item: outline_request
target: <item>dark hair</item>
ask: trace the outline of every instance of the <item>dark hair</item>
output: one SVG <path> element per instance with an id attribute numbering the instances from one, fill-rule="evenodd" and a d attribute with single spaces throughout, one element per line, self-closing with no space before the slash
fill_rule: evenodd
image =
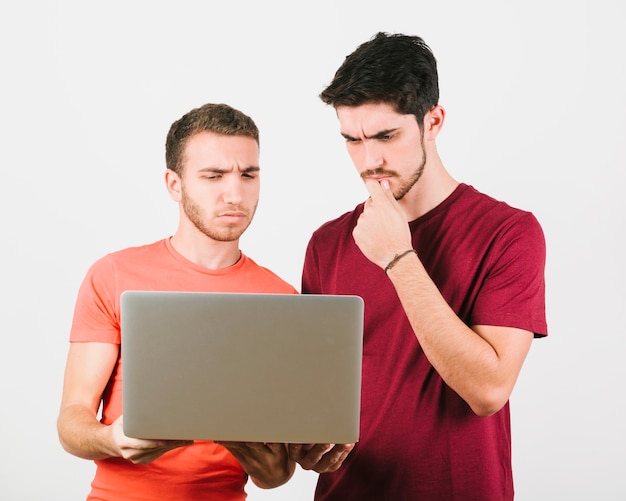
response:
<path id="1" fill-rule="evenodd" d="M 355 51 L 348 55 L 335 74 L 333 81 L 320 95 L 322 101 L 335 107 L 344 106 L 353 107 L 368 103 L 385 103 L 393 105 L 398 113 L 415 115 L 421 128 L 425 114 L 438 104 L 439 95 L 437 65 L 436 60 L 431 50 L 421 37 L 401 34 L 391 34 L 379 32 L 368 41 L 360 45 Z"/>
<path id="2" fill-rule="evenodd" d="M 251 118 L 240 111 L 225 104 L 209 104 L 193 109 L 172 124 L 167 135 L 165 156 L 167 168 L 172 170 L 180 175 L 183 167 L 185 146 L 189 138 L 199 132 L 206 131 L 224 135 L 231 135 L 252 137 L 259 145 L 259 131 L 255 123 Z"/>

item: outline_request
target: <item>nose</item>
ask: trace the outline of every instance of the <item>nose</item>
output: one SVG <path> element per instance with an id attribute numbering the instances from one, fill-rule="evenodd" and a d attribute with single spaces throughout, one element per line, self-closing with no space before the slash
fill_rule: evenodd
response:
<path id="1" fill-rule="evenodd" d="M 240 176 L 231 176 L 227 183 L 225 183 L 223 197 L 225 203 L 230 204 L 236 205 L 241 203 L 243 199 L 243 184 L 242 180 Z"/>
<path id="2" fill-rule="evenodd" d="M 383 158 L 382 151 L 376 141 L 365 140 L 363 143 L 363 160 L 365 169 L 369 170 L 373 170 L 382 167 L 383 163 Z"/>

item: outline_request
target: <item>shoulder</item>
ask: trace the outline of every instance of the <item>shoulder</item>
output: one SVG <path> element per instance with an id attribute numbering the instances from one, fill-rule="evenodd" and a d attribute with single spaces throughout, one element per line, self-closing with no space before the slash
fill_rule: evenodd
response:
<path id="1" fill-rule="evenodd" d="M 537 236 L 544 237 L 540 223 L 532 212 L 516 207 L 509 205 L 508 203 L 478 191 L 472 185 L 465 185 L 465 188 L 458 198 L 457 210 L 462 211 L 467 218 L 480 220 L 482 226 L 488 226 L 493 230 L 501 234 L 505 234 L 513 230 L 517 232 L 530 232 Z"/>
<path id="2" fill-rule="evenodd" d="M 276 273 L 269 269 L 256 263 L 253 259 L 242 253 L 242 258 L 243 262 L 242 267 L 248 275 L 252 275 L 255 283 L 263 289 L 267 289 L 266 292 L 285 293 L 297 293 L 297 290 L 289 283 L 283 279 Z"/>
<path id="3" fill-rule="evenodd" d="M 114 262 L 119 262 L 146 259 L 157 256 L 167 250 L 166 240 L 164 239 L 151 243 L 138 246 L 132 246 L 112 252 L 102 257 L 101 260 L 106 260 Z"/>
<path id="4" fill-rule="evenodd" d="M 159 257 L 164 253 L 168 253 L 166 241 L 167 240 L 163 239 L 152 243 L 137 246 L 133 246 L 111 252 L 101 257 L 96 263 L 102 262 L 112 264 L 123 264 L 137 262 L 144 263 Z"/>
<path id="5" fill-rule="evenodd" d="M 531 268 L 536 268 L 538 272 L 543 269 L 546 257 L 546 244 L 543 230 L 538 220 L 532 212 L 512 206 L 505 202 L 479 192 L 469 185 L 466 195 L 471 203 L 464 209 L 472 227 L 469 233 L 473 239 L 483 239 L 487 247 L 488 262 L 492 262 L 493 266 L 503 270 L 522 262 L 529 273 Z"/>
<path id="6" fill-rule="evenodd" d="M 128 247 L 108 253 L 93 262 L 88 271 L 88 277 L 96 277 L 104 275 L 115 275 L 119 270 L 135 269 L 139 267 L 144 267 L 148 264 L 159 260 L 163 252 L 167 252 L 167 247 L 164 239 L 156 242 L 139 246 Z"/>
<path id="7" fill-rule="evenodd" d="M 345 234 L 347 230 L 351 230 L 355 226 L 358 219 L 363 210 L 363 203 L 361 203 L 352 210 L 345 213 L 334 219 L 328 221 L 324 223 L 315 230 L 312 235 L 313 240 L 321 239 L 324 240 L 338 234 Z"/>

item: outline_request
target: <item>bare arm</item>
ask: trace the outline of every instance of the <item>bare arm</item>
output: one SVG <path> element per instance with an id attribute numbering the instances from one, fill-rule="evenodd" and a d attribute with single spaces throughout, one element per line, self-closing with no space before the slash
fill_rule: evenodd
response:
<path id="1" fill-rule="evenodd" d="M 266 489 L 277 487 L 287 482 L 292 476 L 295 470 L 295 462 L 289 458 L 288 452 L 286 444 L 274 443 L 254 443 L 232 442 L 216 442 L 228 449 L 239 462 L 244 470 L 250 477 L 254 484 L 261 488 Z"/>
<path id="2" fill-rule="evenodd" d="M 164 453 L 174 448 L 192 443 L 188 441 L 143 440 L 126 437 L 123 432 L 122 415 L 110 425 L 104 425 L 98 421 L 97 414 L 102 394 L 114 368 L 120 346 L 107 343 L 89 343 L 71 343 L 66 366 L 62 401 L 57 423 L 57 427 L 60 441 L 65 450 L 72 454 L 82 458 L 94 460 L 112 457 L 123 457 L 135 463 L 149 463 Z"/>
<path id="3" fill-rule="evenodd" d="M 501 409 L 508 400 L 530 347 L 533 336 L 531 332 L 508 327 L 488 326 L 466 326 L 449 307 L 415 255 L 404 258 L 388 272 L 415 334 L 427 358 L 445 382 L 463 398 L 477 415 L 484 416 L 490 415 Z"/>
<path id="4" fill-rule="evenodd" d="M 508 400 L 529 349 L 533 336 L 531 332 L 508 327 L 484 326 L 466 326 L 448 305 L 415 254 L 408 254 L 397 262 L 387 273 L 394 286 L 416 336 L 426 356 L 445 382 L 465 400 L 477 415 L 486 416 L 497 412 Z M 371 195 L 353 233 L 355 241 L 366 257 L 383 269 L 398 254 L 412 247 L 410 234 L 404 213 L 388 188 L 373 181 L 367 181 L 366 185 Z"/>

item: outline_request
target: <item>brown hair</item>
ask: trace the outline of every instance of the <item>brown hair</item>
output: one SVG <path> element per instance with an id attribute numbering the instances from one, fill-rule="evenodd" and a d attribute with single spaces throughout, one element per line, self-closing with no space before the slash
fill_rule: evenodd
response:
<path id="1" fill-rule="evenodd" d="M 215 104 L 209 103 L 200 107 L 193 109 L 172 124 L 167 135 L 165 153 L 166 167 L 181 176 L 184 160 L 184 153 L 187 141 L 190 137 L 199 132 L 206 131 L 224 135 L 234 135 L 252 137 L 259 145 L 259 131 L 255 123 L 250 117 L 226 104 Z"/>

